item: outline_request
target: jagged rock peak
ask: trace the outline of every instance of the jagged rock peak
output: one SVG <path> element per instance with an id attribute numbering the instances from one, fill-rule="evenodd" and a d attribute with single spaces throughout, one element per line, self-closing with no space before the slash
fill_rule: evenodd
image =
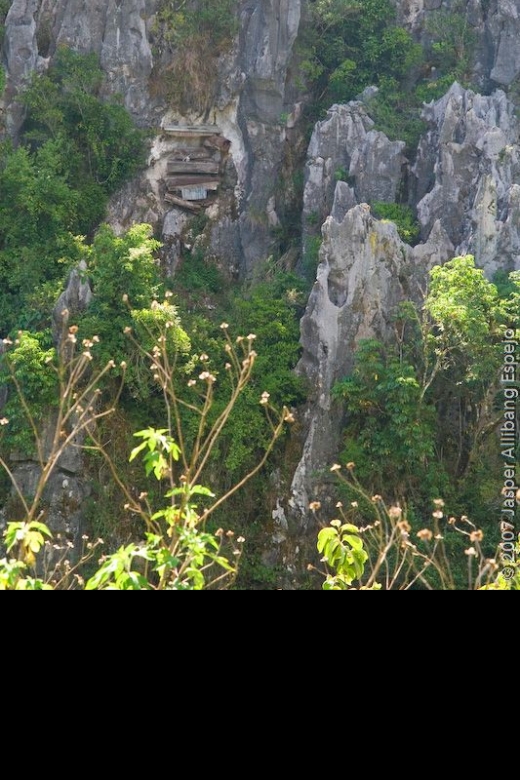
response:
<path id="1" fill-rule="evenodd" d="M 351 208 L 340 221 L 331 216 L 325 221 L 322 231 L 323 239 L 317 276 L 301 326 L 301 340 L 303 351 L 298 370 L 308 381 L 311 393 L 305 421 L 307 433 L 302 457 L 293 479 L 291 504 L 294 515 L 304 528 L 309 521 L 308 503 L 316 497 L 314 491 L 319 489 L 320 477 L 327 472 L 339 450 L 342 413 L 339 405 L 334 403 L 331 392 L 336 381 L 348 375 L 352 369 L 356 347 L 363 338 L 378 338 L 385 342 L 392 331 L 391 315 L 402 300 L 420 298 L 419 288 L 429 270 L 435 265 L 443 263 L 452 256 L 453 246 L 439 222 L 434 225 L 428 243 L 412 248 L 403 243 L 394 224 L 375 220 L 367 203 Z"/>
<path id="2" fill-rule="evenodd" d="M 518 152 L 519 125 L 514 106 L 502 90 L 495 90 L 491 96 L 482 96 L 455 83 L 443 98 L 426 106 L 423 114 L 430 127 L 420 143 L 414 173 L 417 179 L 418 204 L 417 211 L 425 239 L 436 221 L 440 220 L 459 254 L 470 252 L 475 255 L 477 263 L 490 277 L 497 269 L 511 270 L 520 267 L 520 238 L 515 217 L 518 201 L 517 188 L 520 184 L 520 160 Z"/>

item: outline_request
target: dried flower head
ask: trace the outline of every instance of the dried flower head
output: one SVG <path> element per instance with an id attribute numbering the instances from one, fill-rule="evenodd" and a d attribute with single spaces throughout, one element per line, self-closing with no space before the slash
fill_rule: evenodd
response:
<path id="1" fill-rule="evenodd" d="M 428 542 L 432 540 L 433 536 L 433 534 L 431 530 L 426 528 L 421 530 L 417 533 L 417 537 L 422 541 Z"/>
<path id="2" fill-rule="evenodd" d="M 480 542 L 484 539 L 484 534 L 482 530 L 478 529 L 470 533 L 470 540 L 472 543 L 476 542 Z"/>

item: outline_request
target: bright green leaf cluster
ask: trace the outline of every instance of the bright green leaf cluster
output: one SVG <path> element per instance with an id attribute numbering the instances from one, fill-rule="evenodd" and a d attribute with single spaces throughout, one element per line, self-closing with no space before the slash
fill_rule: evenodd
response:
<path id="1" fill-rule="evenodd" d="M 318 535 L 317 548 L 327 565 L 334 571 L 334 575 L 328 576 L 323 585 L 323 590 L 347 590 L 351 589 L 353 582 L 362 578 L 368 557 L 357 527 L 348 523 L 343 524 L 338 520 L 333 520 L 329 526 L 321 530 Z"/>

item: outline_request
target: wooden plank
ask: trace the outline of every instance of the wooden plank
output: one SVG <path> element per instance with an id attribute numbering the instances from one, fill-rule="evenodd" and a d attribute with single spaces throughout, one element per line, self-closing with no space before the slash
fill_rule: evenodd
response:
<path id="1" fill-rule="evenodd" d="M 206 160 L 213 161 L 217 150 L 204 148 L 190 148 L 186 147 L 173 150 L 169 157 L 169 161 L 181 161 L 190 158 L 190 160 Z"/>
<path id="2" fill-rule="evenodd" d="M 170 193 L 165 193 L 164 199 L 166 202 L 184 209 L 188 210 L 192 212 L 199 212 L 202 210 L 202 206 L 196 202 L 190 202 L 185 200 Z"/>
<path id="3" fill-rule="evenodd" d="M 221 130 L 215 125 L 200 125 L 196 126 L 190 125 L 168 125 L 163 127 L 163 132 L 171 135 L 180 136 L 202 136 L 221 135 Z"/>
<path id="4" fill-rule="evenodd" d="M 212 177 L 208 175 L 194 176 L 187 175 L 183 176 L 179 175 L 177 176 L 170 176 L 166 178 L 166 185 L 167 189 L 180 189 L 188 186 L 197 186 L 204 187 L 209 190 L 217 190 L 220 185 L 220 179 L 217 177 Z"/>
<path id="5" fill-rule="evenodd" d="M 168 161 L 167 166 L 168 173 L 175 174 L 183 174 L 187 175 L 194 174 L 219 174 L 219 163 L 211 161 L 204 161 L 196 160 L 190 161 L 184 160 L 182 161 Z"/>

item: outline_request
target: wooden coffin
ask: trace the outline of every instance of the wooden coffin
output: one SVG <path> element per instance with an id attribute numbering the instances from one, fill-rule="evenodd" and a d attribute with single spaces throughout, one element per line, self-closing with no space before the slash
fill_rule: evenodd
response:
<path id="1" fill-rule="evenodd" d="M 202 207 L 199 203 L 195 202 L 191 202 L 184 199 L 176 196 L 170 193 L 166 193 L 164 199 L 168 204 L 174 205 L 192 212 L 201 212 Z"/>
<path id="2" fill-rule="evenodd" d="M 220 135 L 221 131 L 218 126 L 212 125 L 200 125 L 196 126 L 186 125 L 169 125 L 162 128 L 164 132 L 170 135 L 179 136 L 196 137 L 216 135 Z"/>
<path id="3" fill-rule="evenodd" d="M 168 161 L 181 161 L 189 159 L 192 160 L 200 160 L 213 161 L 219 150 L 202 148 L 191 148 L 185 147 L 183 148 L 176 149 L 171 152 Z"/>
<path id="4" fill-rule="evenodd" d="M 168 176 L 166 179 L 166 186 L 168 190 L 177 190 L 192 186 L 195 187 L 202 187 L 210 191 L 214 191 L 218 190 L 221 181 L 216 177 L 212 178 L 211 176 L 203 175 L 199 176 L 191 175 L 178 175 L 176 176 Z"/>
<path id="5" fill-rule="evenodd" d="M 186 175 L 195 174 L 219 174 L 219 163 L 209 160 L 189 160 L 186 159 L 182 161 L 175 161 L 169 160 L 167 164 L 167 172 L 170 174 L 182 174 Z"/>

